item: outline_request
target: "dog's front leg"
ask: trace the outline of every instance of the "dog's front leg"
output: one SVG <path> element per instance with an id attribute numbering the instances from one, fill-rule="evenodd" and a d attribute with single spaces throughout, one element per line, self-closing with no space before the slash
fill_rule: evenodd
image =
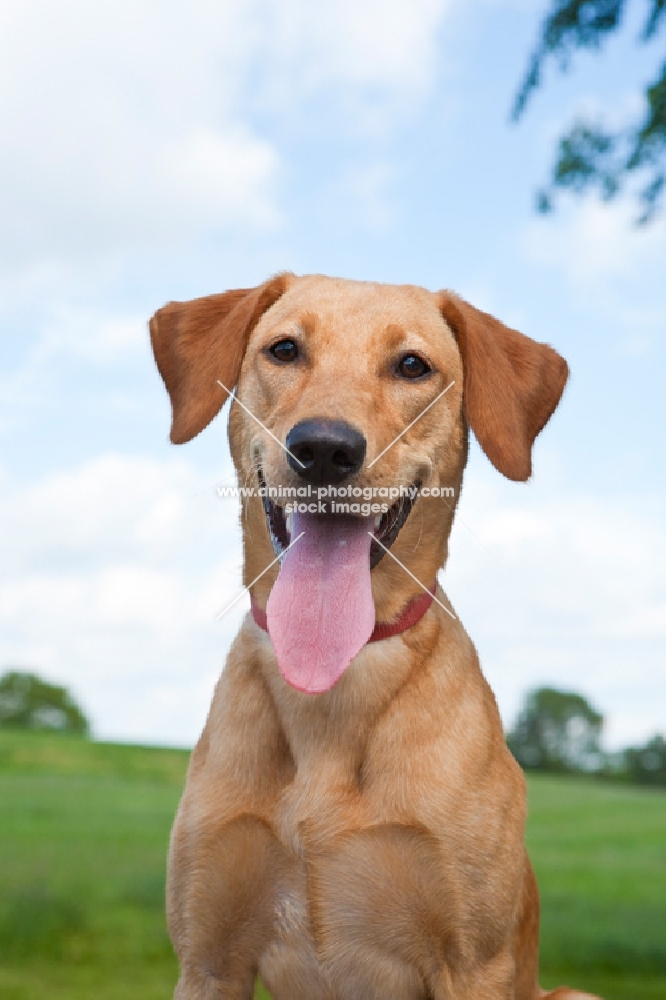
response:
<path id="1" fill-rule="evenodd" d="M 284 864 L 284 852 L 266 823 L 256 817 L 245 815 L 223 825 L 221 829 L 194 833 L 184 823 L 176 825 L 172 842 L 170 872 L 167 895 L 169 929 L 181 966 L 181 976 L 175 992 L 175 1000 L 251 1000 L 259 961 L 273 935 L 276 889 Z"/>
<path id="2" fill-rule="evenodd" d="M 174 995 L 174 1000 L 230 1000 L 251 1000 L 254 994 L 254 974 L 235 984 L 219 981 L 208 971 L 195 967 L 190 969 L 183 968 Z"/>

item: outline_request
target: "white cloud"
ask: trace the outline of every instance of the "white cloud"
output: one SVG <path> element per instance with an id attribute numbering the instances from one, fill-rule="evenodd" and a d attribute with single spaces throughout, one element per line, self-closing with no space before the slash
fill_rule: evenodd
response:
<path id="1" fill-rule="evenodd" d="M 106 454 L 75 468 L 23 487 L 4 477 L 0 517 L 2 527 L 3 579 L 0 585 L 0 664 L 34 669 L 71 687 L 91 714 L 97 734 L 137 740 L 191 743 L 202 726 L 214 683 L 248 601 L 244 599 L 218 623 L 214 616 L 241 591 L 241 555 L 235 500 L 219 500 L 212 489 L 195 497 L 202 485 L 198 474 L 183 458 L 166 461 Z"/>
<path id="2" fill-rule="evenodd" d="M 211 130 L 202 129 L 187 136 L 167 154 L 167 172 L 177 184 L 173 194 L 187 213 L 192 225 L 203 228 L 211 223 L 211 212 L 219 215 L 219 222 L 248 222 L 257 226 L 279 223 L 280 215 L 268 196 L 266 182 L 276 173 L 278 165 L 277 153 L 269 143 L 253 137 L 240 127 L 222 136 Z"/>
<path id="3" fill-rule="evenodd" d="M 268 1 L 257 4 L 257 13 L 266 27 L 261 44 L 261 55 L 267 60 L 269 84 L 261 98 L 274 107 L 286 100 L 298 104 L 311 101 L 333 85 L 363 103 L 369 99 L 375 113 L 387 102 L 402 109 L 432 85 L 436 68 L 436 47 L 443 18 L 454 0 L 415 0 L 411 3 L 398 0 L 342 0 L 335 4 L 314 5 L 307 0 L 288 0 L 280 3 Z"/>
<path id="4" fill-rule="evenodd" d="M 279 150 L 252 120 L 268 116 L 283 130 L 298 125 L 299 110 L 328 95 L 339 108 L 335 126 L 319 124 L 345 130 L 362 120 L 364 128 L 420 97 L 434 81 L 437 29 L 452 0 L 388 0 L 345 0 L 337 4 L 313 5 L 305 0 L 199 0 L 187 6 L 150 0 L 103 0 L 91 6 L 79 0 L 64 0 L 56 6 L 46 0 L 9 0 L 3 6 L 0 40 L 0 213 L 3 219 L 2 266 L 11 275 L 48 269 L 52 262 L 150 247 L 162 250 L 208 236 L 226 227 L 272 228 L 281 223 L 279 188 L 282 167 Z"/>
<path id="5" fill-rule="evenodd" d="M 45 323 L 39 339 L 29 356 L 29 365 L 38 367 L 49 363 L 56 357 L 74 355 L 96 365 L 105 364 L 118 359 L 124 359 L 145 348 L 148 339 L 146 316 L 122 316 L 112 317 L 89 310 L 79 310 L 59 306 Z"/>
<path id="6" fill-rule="evenodd" d="M 454 531 L 445 583 L 450 596 L 481 653 L 483 667 L 498 697 L 506 724 L 512 723 L 527 688 L 545 684 L 582 691 L 603 710 L 608 720 L 607 739 L 612 747 L 641 739 L 658 729 L 666 731 L 666 681 L 663 652 L 666 634 L 666 537 L 663 499 L 635 494 L 612 498 L 575 493 L 555 476 L 548 492 L 538 481 L 525 486 L 500 482 L 492 471 L 474 465 L 465 485 L 459 519 Z"/>
<path id="7" fill-rule="evenodd" d="M 629 279 L 654 270 L 666 256 L 666 221 L 662 218 L 648 226 L 640 227 L 635 225 L 638 209 L 637 204 L 628 198 L 605 204 L 594 196 L 573 202 L 571 198 L 560 197 L 556 214 L 531 220 L 524 231 L 523 242 L 525 255 L 532 261 L 563 273 L 575 289 L 592 290 L 611 284 L 614 279 Z"/>

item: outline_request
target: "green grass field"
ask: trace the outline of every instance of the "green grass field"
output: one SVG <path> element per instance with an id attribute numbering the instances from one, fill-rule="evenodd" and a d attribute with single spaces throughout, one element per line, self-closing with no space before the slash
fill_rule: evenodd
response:
<path id="1" fill-rule="evenodd" d="M 56 735 L 0 732 L 0 1000 L 169 1000 L 178 974 L 165 928 L 163 909 L 165 853 L 170 825 L 184 779 L 188 754 L 180 751 L 94 743 Z M 666 996 L 666 794 L 576 780 L 540 777 L 530 779 L 529 845 L 542 891 L 542 978 L 545 986 L 566 982 L 598 992 L 608 1000 L 663 1000 Z"/>

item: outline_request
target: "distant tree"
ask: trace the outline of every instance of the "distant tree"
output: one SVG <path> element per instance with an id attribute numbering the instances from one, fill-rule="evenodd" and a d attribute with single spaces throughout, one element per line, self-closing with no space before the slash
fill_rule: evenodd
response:
<path id="1" fill-rule="evenodd" d="M 666 787 L 666 740 L 662 735 L 657 735 L 648 741 L 645 746 L 637 748 L 630 748 L 625 751 L 625 757 L 628 775 L 630 780 L 638 784 Z"/>
<path id="2" fill-rule="evenodd" d="M 81 710 L 64 687 L 53 685 L 42 680 L 34 674 L 20 671 L 9 671 L 0 680 L 0 728 L 43 729 L 64 731 L 86 735 L 89 730 L 89 724 Z"/>
<path id="3" fill-rule="evenodd" d="M 612 199 L 621 189 L 625 181 L 634 176 L 642 176 L 643 186 L 639 194 L 640 211 L 639 222 L 646 223 L 656 215 L 666 184 L 666 61 L 645 90 L 645 107 L 641 118 L 624 129 L 609 129 L 598 119 L 580 118 L 560 140 L 550 184 L 537 195 L 537 208 L 543 212 L 551 211 L 555 188 L 564 188 L 580 193 L 596 186 L 605 200 Z M 551 0 L 550 9 L 542 24 L 540 38 L 514 102 L 512 116 L 515 121 L 522 115 L 531 96 L 541 83 L 543 65 L 551 56 L 558 61 L 561 70 L 568 70 L 574 51 L 581 48 L 600 49 L 609 35 L 619 29 L 628 4 L 627 0 Z M 666 22 L 666 0 L 647 0 L 647 13 L 639 41 L 645 43 L 655 38 Z"/>
<path id="4" fill-rule="evenodd" d="M 600 769 L 602 762 L 600 739 L 604 719 L 581 694 L 544 687 L 528 693 L 524 706 L 518 718 L 514 729 L 507 738 L 508 746 L 523 768 L 557 772 L 590 771 Z"/>

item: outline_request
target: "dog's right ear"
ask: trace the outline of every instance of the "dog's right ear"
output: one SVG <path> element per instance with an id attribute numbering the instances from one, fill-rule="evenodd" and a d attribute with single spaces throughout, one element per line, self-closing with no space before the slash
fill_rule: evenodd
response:
<path id="1" fill-rule="evenodd" d="M 261 317 L 285 292 L 295 277 L 289 273 L 282 273 L 253 289 L 238 289 L 185 302 L 170 302 L 156 312 L 150 321 L 150 336 L 156 363 L 170 397 L 172 409 L 171 441 L 176 444 L 185 443 L 200 433 L 217 414 L 226 400 L 228 393 L 218 384 L 218 380 L 231 390 L 235 387 L 250 333 Z"/>

